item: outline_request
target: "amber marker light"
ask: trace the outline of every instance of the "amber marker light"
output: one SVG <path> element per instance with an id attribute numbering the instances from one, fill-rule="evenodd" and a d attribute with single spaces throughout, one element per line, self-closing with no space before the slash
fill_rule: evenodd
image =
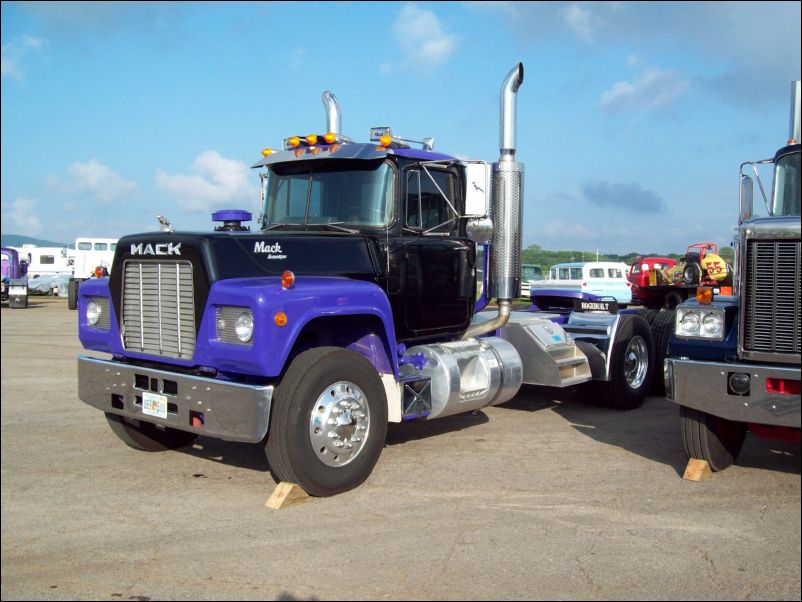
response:
<path id="1" fill-rule="evenodd" d="M 293 136 L 288 139 L 288 143 L 291 147 L 295 148 L 299 146 L 300 144 L 300 138 L 297 136 Z"/>
<path id="2" fill-rule="evenodd" d="M 272 148 L 265 148 L 261 150 L 261 154 L 265 157 L 267 157 L 273 153 L 274 152 Z"/>
<path id="3" fill-rule="evenodd" d="M 388 147 L 391 144 L 392 140 L 391 136 L 387 135 L 382 135 L 379 139 L 380 144 L 384 147 Z"/>
<path id="4" fill-rule="evenodd" d="M 314 134 L 309 134 L 306 138 L 307 143 L 311 146 L 317 144 L 318 138 L 318 136 Z"/>
<path id="5" fill-rule="evenodd" d="M 279 327 L 285 327 L 288 321 L 287 315 L 282 311 L 278 311 L 274 316 L 274 323 Z"/>
<path id="6" fill-rule="evenodd" d="M 332 132 L 327 133 L 323 136 L 324 140 L 327 144 L 331 144 L 335 142 L 336 140 L 336 134 Z"/>
<path id="7" fill-rule="evenodd" d="M 712 303 L 713 299 L 713 289 L 709 287 L 698 287 L 696 293 L 696 299 L 698 303 L 706 305 Z"/>
<path id="8" fill-rule="evenodd" d="M 293 287 L 295 283 L 295 276 L 293 272 L 289 270 L 287 270 L 282 273 L 281 280 L 281 285 L 283 289 L 289 289 Z"/>

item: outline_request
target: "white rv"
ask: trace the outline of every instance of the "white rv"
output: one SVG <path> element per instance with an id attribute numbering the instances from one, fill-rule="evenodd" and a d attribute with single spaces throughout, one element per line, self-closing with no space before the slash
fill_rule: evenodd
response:
<path id="1" fill-rule="evenodd" d="M 72 275 L 72 262 L 73 260 L 72 251 L 66 247 L 49 247 L 30 245 L 26 244 L 21 247 L 11 247 L 18 251 L 20 260 L 24 260 L 28 262 L 28 267 L 27 274 L 29 279 L 47 276 Z"/>

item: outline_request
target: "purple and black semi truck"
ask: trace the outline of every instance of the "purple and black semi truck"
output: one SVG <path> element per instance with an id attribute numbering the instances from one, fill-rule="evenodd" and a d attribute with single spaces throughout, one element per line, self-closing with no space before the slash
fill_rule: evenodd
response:
<path id="1" fill-rule="evenodd" d="M 119 240 L 110 278 L 85 281 L 79 291 L 79 333 L 85 348 L 110 354 L 110 359 L 79 357 L 79 397 L 104 412 L 113 432 L 130 446 L 147 452 L 188 446 L 197 435 L 263 445 L 274 480 L 296 483 L 312 495 L 327 496 L 355 488 L 368 477 L 381 454 L 389 422 L 435 419 L 509 401 L 524 383 L 563 388 L 587 382 L 589 390 L 616 408 L 633 408 L 643 403 L 654 369 L 654 350 L 649 324 L 641 315 L 606 311 L 594 302 L 589 312 L 511 311 L 520 288 L 521 230 L 524 168 L 516 159 L 516 97 L 524 77 L 521 63 L 505 77 L 501 88 L 500 159 L 492 165 L 433 151 L 431 138 L 418 142 L 395 136 L 389 128 L 373 128 L 370 143 L 356 143 L 342 134 L 339 103 L 329 91 L 322 96 L 327 118 L 326 135 L 289 136 L 279 150 L 265 149 L 255 168 L 261 170 L 261 213 L 252 232 L 247 211 L 223 210 L 212 217 L 222 224 L 210 233 L 164 231 L 127 236 Z M 494 298 L 494 311 L 481 311 Z"/>
<path id="2" fill-rule="evenodd" d="M 0 264 L 2 271 L 2 277 L 0 293 L 0 297 L 3 301 L 7 301 L 10 308 L 26 308 L 28 305 L 28 283 L 26 275 L 27 271 L 27 262 L 20 260 L 18 251 L 12 248 L 0 247 Z"/>

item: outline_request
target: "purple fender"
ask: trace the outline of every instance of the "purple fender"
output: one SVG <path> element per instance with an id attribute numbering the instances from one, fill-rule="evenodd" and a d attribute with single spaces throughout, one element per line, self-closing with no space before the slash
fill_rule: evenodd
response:
<path id="1" fill-rule="evenodd" d="M 279 277 L 248 278 L 220 280 L 211 287 L 199 329 L 193 359 L 189 361 L 158 357 L 123 350 L 118 319 L 111 308 L 110 330 L 90 328 L 85 321 L 85 308 L 88 297 L 109 297 L 108 279 L 91 279 L 83 283 L 79 291 L 79 336 L 84 347 L 114 355 L 173 364 L 179 366 L 213 368 L 220 372 L 272 378 L 280 375 L 299 336 L 307 333 L 319 345 L 341 346 L 360 353 L 369 359 L 378 372 L 398 375 L 395 336 L 391 309 L 385 292 L 376 284 L 347 278 L 302 276 L 297 278 L 294 288 L 282 289 Z M 254 321 L 254 334 L 251 344 L 234 344 L 217 340 L 215 306 L 250 307 Z M 273 319 L 279 311 L 287 315 L 286 325 L 280 328 Z"/>

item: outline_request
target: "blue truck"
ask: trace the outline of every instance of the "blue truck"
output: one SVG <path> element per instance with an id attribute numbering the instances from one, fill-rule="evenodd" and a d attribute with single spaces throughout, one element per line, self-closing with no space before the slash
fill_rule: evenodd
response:
<path id="1" fill-rule="evenodd" d="M 800 291 L 800 169 L 800 81 L 795 81 L 792 87 L 790 134 L 786 145 L 779 149 L 770 160 L 743 162 L 740 175 L 741 189 L 737 234 L 733 296 L 718 296 L 704 290 L 677 308 L 675 329 L 665 367 L 666 397 L 680 406 L 682 443 L 688 457 L 707 461 L 714 472 L 724 470 L 736 461 L 748 430 L 758 436 L 795 442 L 800 442 L 800 359 L 802 355 L 802 295 Z M 757 167 L 762 164 L 773 168 L 773 192 L 767 197 Z M 750 173 L 755 175 L 765 203 L 765 215 L 756 215 L 753 204 L 753 179 Z"/>
<path id="2" fill-rule="evenodd" d="M 352 489 L 368 478 L 384 446 L 388 423 L 437 418 L 500 404 L 512 398 L 524 383 L 555 387 L 582 385 L 615 408 L 635 408 L 643 402 L 656 367 L 650 324 L 641 315 L 618 312 L 601 302 L 573 311 L 511 311 L 520 290 L 523 165 L 516 161 L 517 94 L 524 77 L 521 63 L 504 77 L 500 95 L 500 157 L 497 162 L 469 161 L 433 150 L 432 138 L 417 142 L 395 135 L 389 127 L 372 128 L 369 143 L 358 143 L 341 134 L 341 111 L 335 95 L 325 91 L 326 133 L 287 137 L 278 149 L 264 149 L 254 168 L 261 170 L 261 205 L 254 232 L 247 224 L 253 216 L 244 210 L 221 210 L 212 217 L 221 224 L 213 232 L 158 231 L 125 236 L 119 240 L 110 277 L 85 281 L 78 291 L 79 336 L 85 348 L 110 354 L 110 359 L 79 357 L 79 399 L 104 412 L 112 431 L 129 446 L 146 451 L 180 448 L 199 435 L 263 445 L 274 480 L 295 483 L 314 496 L 328 496 Z"/>

